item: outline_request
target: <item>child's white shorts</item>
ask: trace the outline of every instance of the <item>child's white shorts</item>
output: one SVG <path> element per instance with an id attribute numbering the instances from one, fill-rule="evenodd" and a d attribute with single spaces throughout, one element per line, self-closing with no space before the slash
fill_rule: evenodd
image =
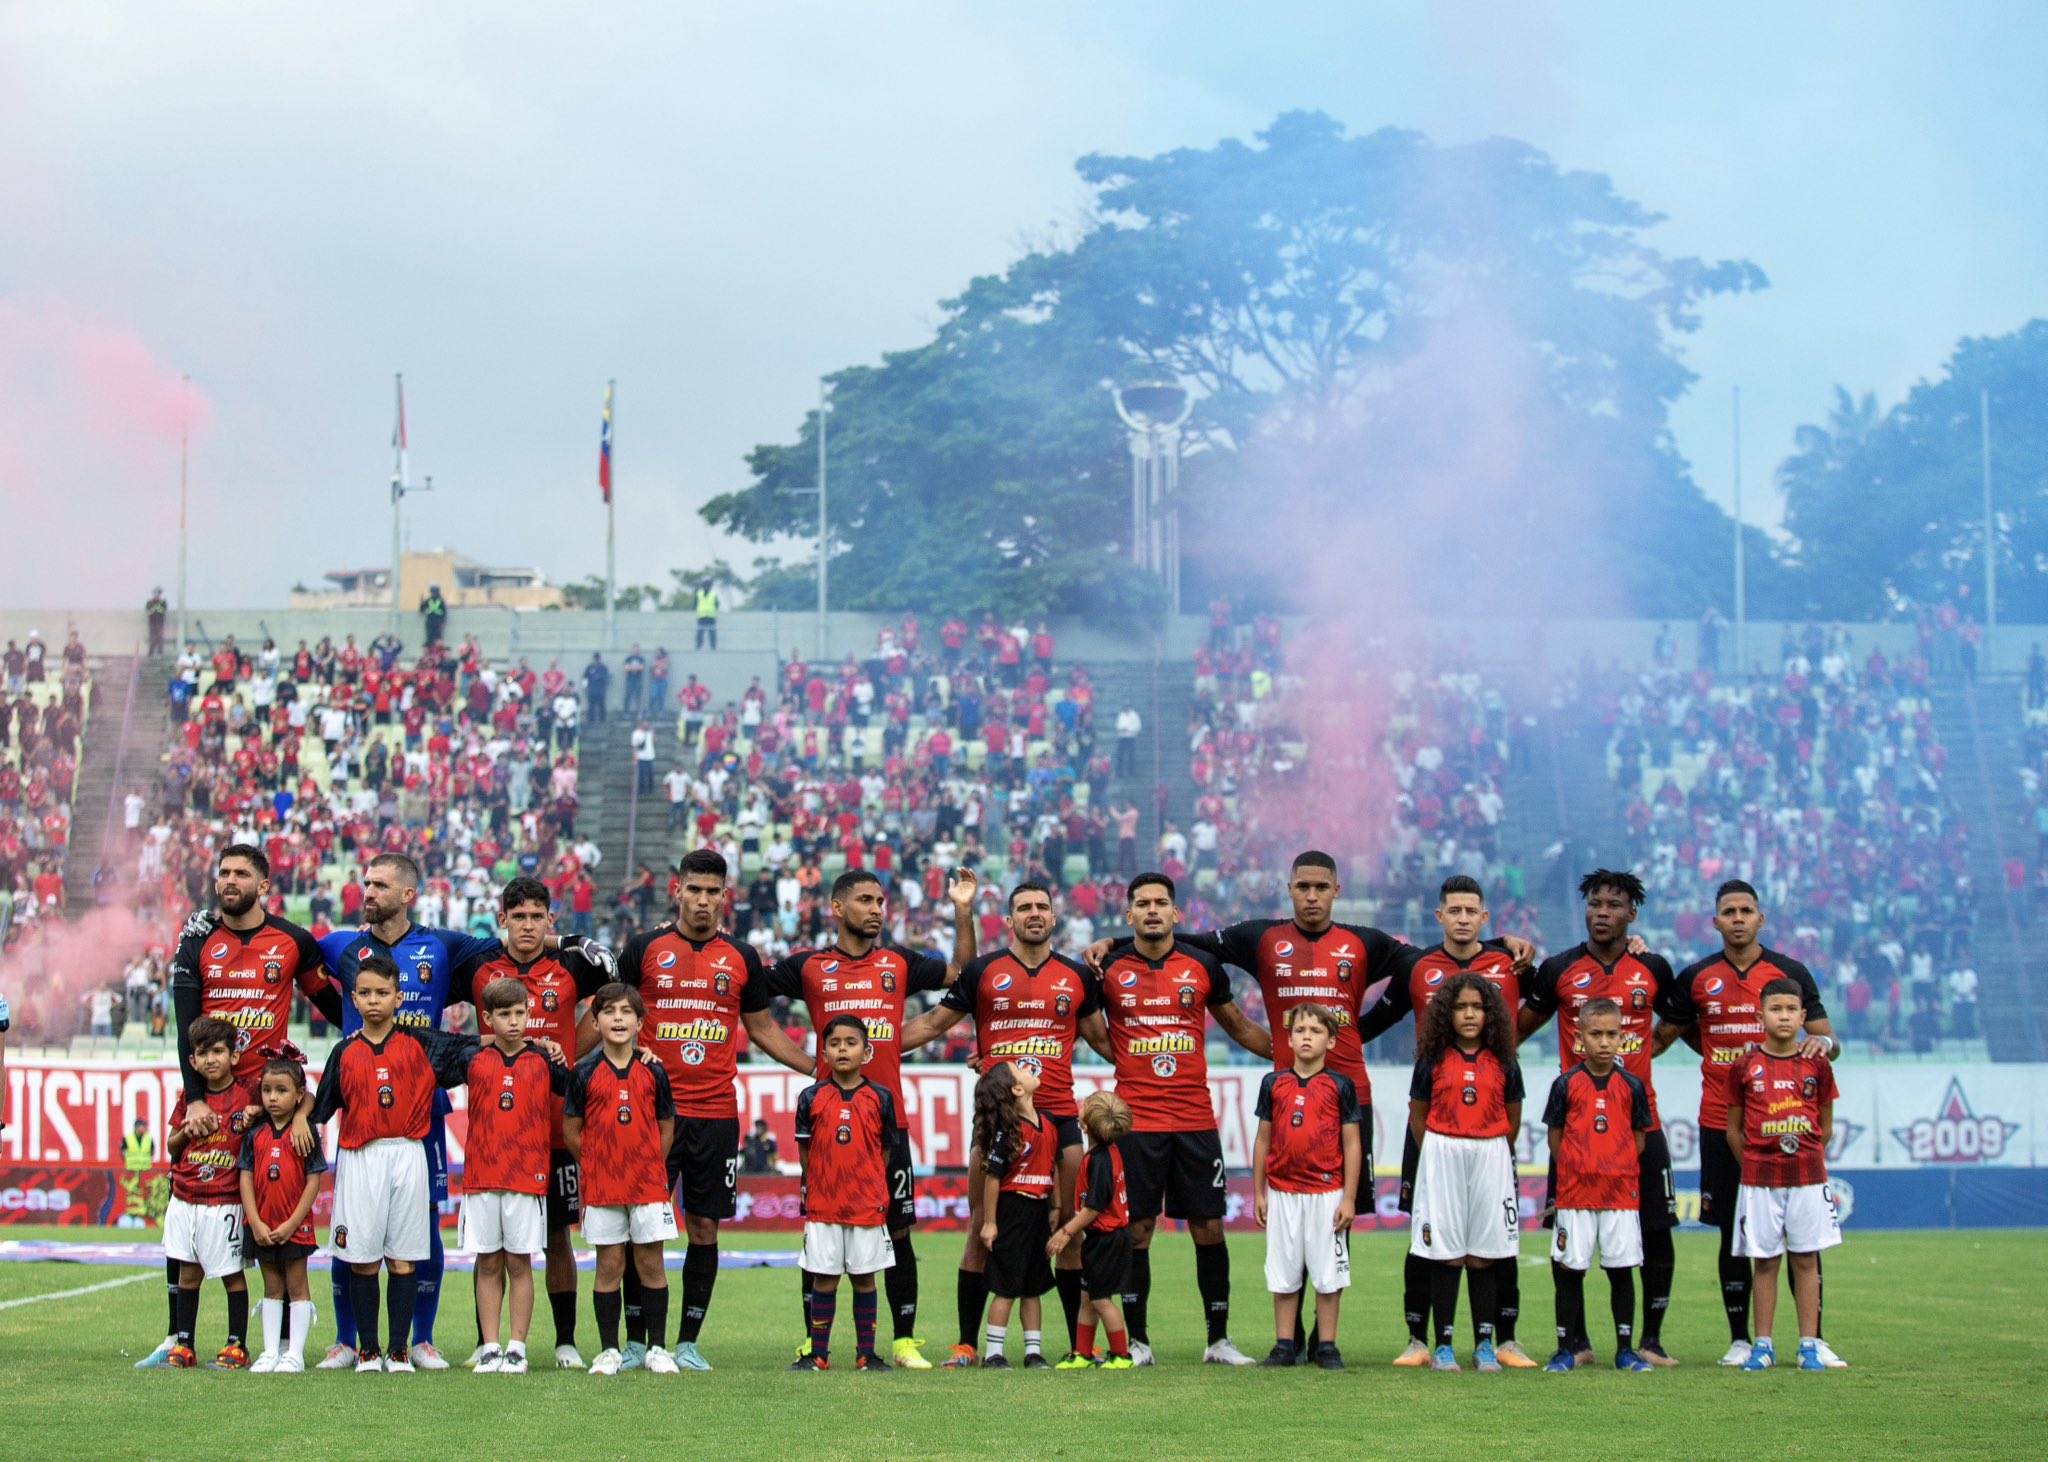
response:
<path id="1" fill-rule="evenodd" d="M 1603 1269 L 1639 1268 L 1643 1261 L 1640 1216 L 1637 1209 L 1583 1210 L 1559 1209 L 1555 1216 L 1555 1237 L 1550 1258 L 1563 1266 L 1583 1273 L 1592 1266 L 1596 1247 Z"/>
<path id="2" fill-rule="evenodd" d="M 245 1269 L 243 1211 L 239 1202 L 218 1205 L 194 1204 L 173 1196 L 169 1201 L 163 1221 L 163 1241 L 166 1258 L 199 1265 L 207 1278 L 225 1278 Z"/>
<path id="3" fill-rule="evenodd" d="M 423 1144 L 411 1138 L 376 1139 L 358 1149 L 341 1149 L 337 1157 L 330 1251 L 352 1264 L 369 1264 L 391 1259 L 421 1263 L 430 1257 L 432 1227 L 437 1220 L 429 1183 L 428 1166 Z"/>
<path id="4" fill-rule="evenodd" d="M 1333 1294 L 1349 1287 L 1351 1280 L 1347 1233 L 1337 1233 L 1333 1222 L 1343 1194 L 1335 1190 L 1323 1193 L 1295 1193 L 1275 1189 L 1268 1192 L 1267 1219 L 1266 1280 L 1271 1293 L 1292 1293 L 1301 1287 L 1305 1269 L 1309 1286 L 1318 1294 Z"/>
<path id="5" fill-rule="evenodd" d="M 893 1245 L 886 1225 L 865 1226 L 806 1222 L 804 1232 L 801 1266 L 812 1274 L 835 1275 L 867 1275 L 888 1269 L 894 1265 Z"/>
<path id="6" fill-rule="evenodd" d="M 616 1206 L 588 1206 L 583 1209 L 581 1227 L 585 1241 L 594 1246 L 622 1244 L 630 1241 L 637 1244 L 662 1243 L 678 1236 L 672 1203 L 662 1202 Z"/>
<path id="7" fill-rule="evenodd" d="M 1739 1187 L 1732 1252 L 1739 1257 L 1776 1258 L 1787 1252 L 1809 1253 L 1840 1245 L 1842 1238 L 1838 1210 L 1828 1186 L 1824 1183 L 1789 1188 Z"/>

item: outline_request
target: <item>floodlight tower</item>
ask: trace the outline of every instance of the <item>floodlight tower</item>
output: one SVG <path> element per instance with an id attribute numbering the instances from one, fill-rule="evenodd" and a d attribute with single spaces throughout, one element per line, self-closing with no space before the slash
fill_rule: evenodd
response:
<path id="1" fill-rule="evenodd" d="M 1146 381 L 1111 390 L 1116 410 L 1128 432 L 1132 463 L 1132 559 L 1136 566 L 1165 578 L 1170 613 L 1178 615 L 1181 607 L 1178 484 L 1180 457 L 1180 430 L 1192 411 L 1192 398 L 1185 388 L 1168 382 Z"/>

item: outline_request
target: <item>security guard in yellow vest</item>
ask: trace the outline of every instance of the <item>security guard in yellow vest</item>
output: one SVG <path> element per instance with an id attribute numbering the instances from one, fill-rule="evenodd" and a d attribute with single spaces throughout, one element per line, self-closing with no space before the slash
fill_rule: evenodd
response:
<path id="1" fill-rule="evenodd" d="M 712 582 L 706 581 L 699 585 L 695 596 L 696 626 L 695 649 L 717 649 L 717 619 L 719 607 L 718 595 Z"/>
<path id="2" fill-rule="evenodd" d="M 157 1151 L 155 1138 L 146 1121 L 137 1121 L 131 1131 L 123 1139 L 124 1166 L 130 1173 L 146 1173 L 156 1165 Z"/>

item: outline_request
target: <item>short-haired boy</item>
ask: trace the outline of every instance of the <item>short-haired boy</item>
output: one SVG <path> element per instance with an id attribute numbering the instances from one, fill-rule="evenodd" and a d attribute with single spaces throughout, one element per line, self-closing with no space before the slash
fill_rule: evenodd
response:
<path id="1" fill-rule="evenodd" d="M 672 1089 L 661 1065 L 638 1059 L 637 1041 L 646 1008 L 638 991 L 617 981 L 600 988 L 591 998 L 590 1014 L 601 1043 L 577 1062 L 564 1105 L 564 1135 L 581 1171 L 582 1231 L 596 1251 L 593 1300 L 602 1349 L 589 1366 L 591 1376 L 616 1376 L 625 1362 L 619 1339 L 628 1246 L 642 1289 L 642 1312 L 649 1340 L 643 1368 L 653 1374 L 677 1374 L 679 1369 L 665 1345 L 668 1296 L 663 1245 L 678 1234 L 665 1165 L 676 1121 Z"/>
<path id="2" fill-rule="evenodd" d="M 1797 1364 L 1801 1370 L 1827 1370 L 1817 1339 L 1820 1305 L 1819 1252 L 1842 1243 L 1839 1215 L 1827 1183 L 1825 1151 L 1832 1134 L 1832 1107 L 1838 1092 L 1830 1063 L 1823 1057 L 1801 1055 L 1800 1033 L 1805 1013 L 1804 992 L 1793 979 L 1774 979 L 1763 987 L 1757 1004 L 1766 1039 L 1728 1068 L 1728 1143 L 1741 1165 L 1733 1253 L 1755 1261 L 1753 1297 L 1757 1339 L 1742 1371 L 1763 1371 L 1775 1366 L 1772 1336 L 1779 1273 L 1787 1251 L 1791 1256 L 1791 1281 L 1800 1336 Z"/>
<path id="3" fill-rule="evenodd" d="M 796 1101 L 795 1130 L 803 1169 L 804 1240 L 801 1267 L 814 1277 L 808 1306 L 810 1349 L 788 1368 L 803 1371 L 826 1370 L 840 1276 L 853 1278 L 857 1371 L 884 1371 L 891 1368 L 874 1351 L 877 1303 L 875 1275 L 895 1263 L 886 1221 L 889 1211 L 888 1154 L 898 1120 L 890 1093 L 862 1075 L 870 1044 L 863 1021 L 849 1014 L 831 1018 L 820 1032 L 820 1051 L 830 1077 L 805 1088 Z"/>
<path id="4" fill-rule="evenodd" d="M 1580 1009 L 1577 1026 L 1582 1060 L 1555 1079 L 1544 1110 L 1548 1144 L 1556 1169 L 1555 1238 L 1552 1255 L 1558 1347 L 1545 1369 L 1563 1374 L 1593 1361 L 1585 1309 L 1585 1275 L 1597 1253 L 1610 1285 L 1610 1306 L 1616 1333 L 1615 1369 L 1639 1373 L 1654 1369 L 1633 1347 L 1635 1272 L 1644 1260 L 1640 1221 L 1640 1154 L 1653 1123 L 1647 1090 L 1639 1079 L 1618 1064 L 1622 1015 L 1614 1000 L 1590 1000 Z"/>
<path id="5" fill-rule="evenodd" d="M 1253 1157 L 1255 1215 L 1267 1232 L 1266 1278 L 1274 1299 L 1276 1342 L 1262 1365 L 1279 1367 L 1297 1364 L 1295 1336 L 1304 1280 L 1316 1290 L 1316 1365 L 1327 1370 L 1344 1369 L 1336 1341 L 1341 1292 L 1350 1285 L 1348 1241 L 1363 1162 L 1362 1113 L 1353 1082 L 1325 1066 L 1339 1024 L 1333 1011 L 1313 1002 L 1302 1002 L 1287 1012 L 1286 1028 L 1294 1059 L 1290 1069 L 1271 1072 L 1261 1082 L 1256 1108 L 1259 1123 Z"/>
<path id="6" fill-rule="evenodd" d="M 164 1254 L 180 1263 L 177 1323 L 167 1366 L 188 1369 L 196 1364 L 194 1345 L 197 1311 L 204 1278 L 220 1278 L 228 1299 L 228 1335 L 211 1369 L 242 1370 L 250 1364 L 245 1344 L 249 1307 L 245 1273 L 247 1262 L 238 1161 L 244 1135 L 260 1112 L 252 1086 L 234 1080 L 237 1028 L 216 1017 L 201 1016 L 187 1027 L 193 1067 L 206 1088 L 197 1103 L 181 1090 L 172 1114 L 166 1149 L 171 1159 L 172 1194 L 164 1218 Z"/>

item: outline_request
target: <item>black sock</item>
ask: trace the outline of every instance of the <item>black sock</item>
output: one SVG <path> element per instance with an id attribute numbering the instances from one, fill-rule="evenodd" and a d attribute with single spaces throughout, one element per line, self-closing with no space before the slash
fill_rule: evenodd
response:
<path id="1" fill-rule="evenodd" d="M 175 1312 L 172 1323 L 172 1333 L 178 1344 L 191 1348 L 196 1332 L 196 1321 L 199 1305 L 200 1289 L 195 1287 L 189 1290 L 181 1288 L 174 1291 L 174 1304 Z"/>
<path id="2" fill-rule="evenodd" d="M 1411 1252 L 1405 1256 L 1403 1280 L 1403 1295 L 1404 1317 L 1412 1340 L 1427 1344 L 1429 1336 L 1429 1318 L 1433 1262 Z"/>
<path id="3" fill-rule="evenodd" d="M 1552 1260 L 1551 1264 L 1555 1297 L 1555 1324 L 1559 1351 L 1574 1352 L 1584 1348 L 1585 1312 L 1584 1273 Z"/>
<path id="4" fill-rule="evenodd" d="M 1643 1233 L 1644 1262 L 1642 1269 L 1644 1312 L 1640 1345 L 1661 1347 L 1661 1330 L 1672 1289 L 1675 1270 L 1675 1248 L 1670 1230 L 1660 1230 Z"/>
<path id="5" fill-rule="evenodd" d="M 228 1324 L 226 1342 L 231 1345 L 243 1345 L 246 1339 L 250 1304 L 247 1288 L 227 1291 Z"/>
<path id="6" fill-rule="evenodd" d="M 635 1268 L 632 1254 L 628 1252 L 620 1290 L 627 1343 L 646 1343 L 643 1288 Z"/>
<path id="7" fill-rule="evenodd" d="M 1494 1264 L 1498 1301 L 1498 1316 L 1496 1326 L 1496 1340 L 1503 1345 L 1516 1339 L 1520 1292 L 1518 1256 L 1511 1256 Z"/>
<path id="8" fill-rule="evenodd" d="M 177 1335 L 179 1330 L 180 1303 L 179 1298 L 182 1261 L 167 1258 L 165 1265 L 168 1310 L 167 1335 Z"/>
<path id="9" fill-rule="evenodd" d="M 1632 1348 L 1632 1336 L 1635 1313 L 1635 1283 L 1632 1271 L 1626 1268 L 1607 1269 L 1610 1286 L 1610 1306 L 1615 1328 L 1618 1351 Z"/>
<path id="10" fill-rule="evenodd" d="M 691 1244 L 686 1248 L 682 1270 L 683 1290 L 683 1311 L 678 1334 L 680 1343 L 694 1343 L 699 1337 L 718 1276 L 719 1262 L 718 1244 Z"/>
<path id="11" fill-rule="evenodd" d="M 1752 1267 L 1749 1259 L 1732 1255 L 1732 1229 L 1726 1227 L 1719 1232 L 1718 1263 L 1724 1306 L 1732 1341 L 1745 1342 L 1749 1340 L 1752 1276 Z"/>
<path id="12" fill-rule="evenodd" d="M 480 1290 L 472 1283 L 473 1312 L 476 1334 L 476 1343 L 479 1348 L 484 1344 Z M 506 1283 L 506 1290 L 509 1295 L 509 1274 Z"/>
<path id="13" fill-rule="evenodd" d="M 957 1272 L 956 1299 L 958 1322 L 958 1344 L 972 1348 L 978 1347 L 982 1320 L 987 1293 L 986 1273 L 964 1269 Z"/>
<path id="14" fill-rule="evenodd" d="M 1498 1316 L 1498 1264 L 1468 1269 L 1470 1294 L 1477 1343 L 1483 1344 L 1496 1339 Z"/>
<path id="15" fill-rule="evenodd" d="M 812 1323 L 814 1292 L 814 1275 L 800 1266 L 798 1270 L 801 1282 L 800 1299 L 802 1307 L 805 1334 L 809 1335 Z"/>
<path id="16" fill-rule="evenodd" d="M 669 1295 L 669 1288 L 665 1284 L 660 1287 L 642 1287 L 642 1306 L 646 1329 L 647 1343 L 651 1349 L 664 1347 L 665 1342 Z"/>
<path id="17" fill-rule="evenodd" d="M 374 1271 L 367 1274 L 351 1270 L 350 1290 L 355 1314 L 358 1355 L 376 1355 L 381 1349 L 381 1298 L 378 1273 Z"/>
<path id="18" fill-rule="evenodd" d="M 897 1340 L 914 1336 L 919 1295 L 917 1265 L 908 1231 L 893 1238 L 894 1262 L 884 1274 L 884 1285 L 893 1319 L 893 1334 Z"/>
<path id="19" fill-rule="evenodd" d="M 556 1345 L 575 1345 L 577 1295 L 574 1289 L 560 1291 L 549 1290 L 547 1296 L 553 1316 Z"/>
<path id="20" fill-rule="evenodd" d="M 1822 1260 L 1820 1252 L 1815 1253 L 1816 1316 L 1814 1334 L 1816 1340 L 1824 1339 L 1824 1334 L 1822 1328 L 1824 1293 L 1822 1274 Z"/>
<path id="21" fill-rule="evenodd" d="M 1132 1341 L 1149 1344 L 1147 1313 L 1151 1280 L 1149 1248 L 1134 1248 L 1131 1256 L 1130 1275 L 1131 1290 L 1122 1295 L 1128 1336 Z"/>
<path id="22" fill-rule="evenodd" d="M 1431 1293 L 1436 1343 L 1442 1347 L 1453 1347 L 1455 1340 L 1455 1320 L 1463 1272 L 1462 1267 L 1439 1262 L 1434 1265 L 1431 1276 Z"/>
<path id="23" fill-rule="evenodd" d="M 389 1314 L 391 1348 L 394 1353 L 408 1351 L 413 1331 L 413 1321 L 418 1293 L 419 1273 L 415 1270 L 402 1273 L 394 1272 L 389 1275 L 387 1306 Z"/>
<path id="24" fill-rule="evenodd" d="M 1308 1281 L 1306 1266 L 1304 1265 L 1302 1283 L 1298 1292 L 1302 1297 L 1303 1303 L 1298 1305 L 1293 1337 L 1293 1347 L 1298 1354 L 1307 1351 L 1307 1318 L 1313 1308 L 1312 1296 L 1314 1292 Z"/>
<path id="25" fill-rule="evenodd" d="M 1195 1246 L 1195 1254 L 1198 1289 L 1204 1306 L 1208 1344 L 1215 1344 L 1228 1336 L 1230 1297 L 1230 1271 L 1228 1247 L 1220 1242 L 1215 1244 Z"/>
<path id="26" fill-rule="evenodd" d="M 620 1291 L 600 1291 L 594 1291 L 593 1300 L 595 1316 L 600 1339 L 600 1348 L 604 1350 L 619 1350 L 619 1335 L 622 1306 L 622 1296 Z"/>
<path id="27" fill-rule="evenodd" d="M 812 1291 L 807 1301 L 807 1329 L 810 1340 L 812 1355 L 821 1361 L 829 1358 L 830 1337 L 836 1310 L 837 1287 L 829 1291 Z"/>
<path id="28" fill-rule="evenodd" d="M 1083 1286 L 1082 1272 L 1078 1269 L 1055 1269 L 1055 1281 L 1069 1336 L 1069 1352 L 1076 1350 L 1078 1339 L 1077 1331 Z"/>

